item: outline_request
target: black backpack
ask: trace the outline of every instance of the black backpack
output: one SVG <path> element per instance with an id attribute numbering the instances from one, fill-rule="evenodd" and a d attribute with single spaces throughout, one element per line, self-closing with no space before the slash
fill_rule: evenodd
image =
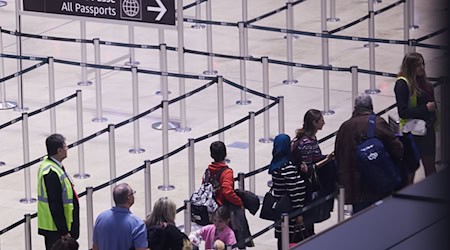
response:
<path id="1" fill-rule="evenodd" d="M 197 191 L 192 194 L 190 199 L 191 203 L 191 221 L 199 225 L 204 226 L 212 223 L 211 217 L 213 212 L 218 208 L 218 204 L 215 199 L 215 192 L 220 189 L 220 185 L 219 180 L 221 175 L 224 170 L 228 169 L 228 167 L 224 167 L 219 170 L 212 178 L 209 169 L 206 169 L 204 176 L 204 181 Z"/>
<path id="2" fill-rule="evenodd" d="M 388 193 L 394 191 L 401 182 L 401 178 L 399 166 L 395 164 L 386 150 L 382 141 L 375 137 L 375 127 L 376 115 L 372 113 L 369 117 L 368 123 L 369 123 L 368 127 L 367 138 L 357 146 L 356 151 L 357 163 L 362 175 L 363 182 L 368 184 L 373 190 L 379 193 Z"/>

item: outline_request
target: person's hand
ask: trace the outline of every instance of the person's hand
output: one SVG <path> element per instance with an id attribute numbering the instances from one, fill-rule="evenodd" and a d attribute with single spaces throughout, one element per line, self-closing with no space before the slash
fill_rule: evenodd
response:
<path id="1" fill-rule="evenodd" d="M 303 224 L 303 217 L 302 216 L 298 216 L 296 219 L 296 224 Z"/>
<path id="2" fill-rule="evenodd" d="M 428 111 L 432 112 L 436 110 L 436 106 L 434 102 L 428 102 L 426 105 L 426 106 L 428 110 Z"/>
<path id="3" fill-rule="evenodd" d="M 332 160 L 335 158 L 334 152 L 333 152 L 327 155 L 327 161 Z"/>
<path id="4" fill-rule="evenodd" d="M 308 172 L 308 166 L 304 163 L 303 162 L 300 166 L 300 171 L 306 173 Z"/>
<path id="5" fill-rule="evenodd" d="M 68 240 L 70 237 L 71 239 L 71 237 L 70 233 L 68 233 L 66 234 L 61 236 L 62 239 L 64 239 Z"/>

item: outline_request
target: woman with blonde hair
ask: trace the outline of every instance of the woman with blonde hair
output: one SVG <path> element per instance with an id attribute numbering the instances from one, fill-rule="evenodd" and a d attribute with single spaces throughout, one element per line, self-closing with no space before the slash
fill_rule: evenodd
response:
<path id="1" fill-rule="evenodd" d="M 151 214 L 147 216 L 145 223 L 147 228 L 147 233 L 148 245 L 151 250 L 181 250 L 186 249 L 187 245 L 191 245 L 186 235 L 181 232 L 175 225 L 176 207 L 175 203 L 171 200 L 166 197 L 162 197 L 157 200 L 154 205 L 153 210 Z"/>
<path id="2" fill-rule="evenodd" d="M 395 85 L 394 90 L 396 98 L 398 113 L 400 118 L 400 124 L 403 126 L 413 119 L 418 119 L 425 122 L 426 132 L 421 135 L 415 134 L 415 131 L 410 131 L 413 135 L 425 171 L 425 175 L 428 176 L 436 172 L 435 161 L 436 142 L 435 135 L 435 124 L 437 119 L 436 112 L 436 107 L 433 86 L 428 80 L 426 75 L 424 58 L 420 53 L 412 52 L 405 55 L 402 62 Z M 408 181 L 409 185 L 413 183 L 415 172 L 418 166 L 410 166 L 410 171 Z"/>

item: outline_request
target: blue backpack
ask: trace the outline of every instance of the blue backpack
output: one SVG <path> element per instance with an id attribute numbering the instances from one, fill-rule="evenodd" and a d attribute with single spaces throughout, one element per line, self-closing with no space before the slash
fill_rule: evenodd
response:
<path id="1" fill-rule="evenodd" d="M 357 153 L 356 151 L 358 165 L 362 174 L 362 180 L 370 186 L 374 190 L 379 193 L 388 193 L 393 191 L 398 187 L 401 182 L 401 178 L 399 166 L 395 164 L 386 150 L 383 144 L 375 135 L 375 125 L 376 115 L 372 113 L 369 117 L 369 122 L 367 135 L 367 139 L 365 140 L 357 146 Z"/>

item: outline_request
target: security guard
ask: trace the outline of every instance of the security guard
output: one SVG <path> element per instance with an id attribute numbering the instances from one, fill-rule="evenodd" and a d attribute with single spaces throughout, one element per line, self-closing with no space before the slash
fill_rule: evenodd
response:
<path id="1" fill-rule="evenodd" d="M 65 142 L 65 138 L 60 134 L 53 134 L 46 138 L 46 145 L 48 156 L 44 160 L 39 167 L 38 174 L 38 233 L 44 236 L 45 240 L 46 249 L 49 250 L 56 241 L 61 238 L 73 238 L 77 239 L 79 236 L 79 206 L 78 197 L 73 187 L 73 185 L 61 162 L 67 157 L 67 152 L 68 148 Z"/>

